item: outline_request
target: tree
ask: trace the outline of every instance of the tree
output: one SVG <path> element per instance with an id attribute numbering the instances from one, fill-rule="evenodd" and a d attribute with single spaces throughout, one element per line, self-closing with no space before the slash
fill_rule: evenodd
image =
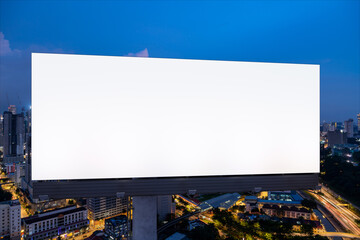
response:
<path id="1" fill-rule="evenodd" d="M 352 156 L 355 161 L 360 161 L 360 151 L 358 152 L 354 152 Z"/>
<path id="2" fill-rule="evenodd" d="M 355 223 L 360 227 L 360 219 L 355 219 Z"/>
<path id="3" fill-rule="evenodd" d="M 317 206 L 316 202 L 314 200 L 304 199 L 301 201 L 301 204 L 305 207 L 312 209 L 316 208 Z"/>
<path id="4" fill-rule="evenodd" d="M 317 235 L 316 235 L 312 238 L 315 240 L 328 240 L 328 238 L 323 236 Z"/>
<path id="5" fill-rule="evenodd" d="M 201 227 L 197 227 L 193 229 L 190 233 L 190 235 L 191 239 L 196 240 L 218 240 L 222 239 L 220 238 L 218 230 L 215 228 L 214 224 L 210 224 Z"/>
<path id="6" fill-rule="evenodd" d="M 314 235 L 313 234 L 313 227 L 309 224 L 304 223 L 300 226 L 302 227 L 300 228 L 302 233 L 306 234 L 310 236 Z"/>
<path id="7" fill-rule="evenodd" d="M 12 199 L 12 194 L 10 192 L 4 191 L 0 186 L 0 202 L 3 201 L 8 201 Z"/>

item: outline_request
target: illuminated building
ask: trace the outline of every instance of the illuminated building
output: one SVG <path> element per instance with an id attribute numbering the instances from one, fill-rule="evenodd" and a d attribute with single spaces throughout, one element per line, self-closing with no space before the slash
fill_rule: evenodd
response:
<path id="1" fill-rule="evenodd" d="M 128 227 L 127 216 L 122 215 L 108 219 L 105 220 L 105 230 L 104 228 L 105 235 L 107 239 L 120 240 L 127 236 L 128 232 Z"/>
<path id="2" fill-rule="evenodd" d="M 87 206 L 89 213 L 89 219 L 92 220 L 97 220 L 103 218 L 107 218 L 115 216 L 120 214 L 126 212 L 127 208 L 127 198 L 107 197 L 102 197 L 98 198 L 88 198 L 87 201 Z"/>
<path id="3" fill-rule="evenodd" d="M 75 206 L 70 206 L 42 213 L 23 219 L 24 227 L 24 238 L 27 240 L 29 239 L 34 240 L 50 239 L 54 237 L 59 236 L 67 237 L 67 235 L 72 235 L 74 232 L 83 231 L 87 228 L 89 222 L 87 218 L 87 211 L 85 207 L 78 208 Z"/>
<path id="4" fill-rule="evenodd" d="M 12 200 L 10 201 L 0 202 L 0 239 L 5 238 L 9 238 L 13 240 L 18 239 L 20 239 L 21 229 L 21 218 L 20 211 L 21 207 L 19 201 L 17 200 Z"/>
<path id="5" fill-rule="evenodd" d="M 4 134 L 3 132 L 4 155 L 4 161 L 8 157 L 15 157 L 19 156 L 23 158 L 24 152 L 25 133 L 24 116 L 23 114 L 13 114 L 12 112 L 6 111 L 3 117 L 3 128 Z"/>

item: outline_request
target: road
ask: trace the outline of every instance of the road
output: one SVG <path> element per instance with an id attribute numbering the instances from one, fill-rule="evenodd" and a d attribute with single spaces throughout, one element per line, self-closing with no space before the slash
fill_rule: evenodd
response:
<path id="1" fill-rule="evenodd" d="M 329 237 L 343 237 L 353 239 L 359 239 L 360 237 L 359 235 L 351 234 L 352 233 L 338 232 L 327 232 L 323 233 L 317 233 L 317 235 Z M 290 235 L 299 236 L 307 236 L 306 234 L 298 233 L 294 233 Z"/>
<path id="2" fill-rule="evenodd" d="M 325 195 L 321 195 L 311 192 L 309 192 L 312 196 L 320 202 L 334 217 L 344 228 L 348 230 L 352 233 L 356 235 L 360 235 L 360 230 L 359 226 L 355 223 L 355 219 L 359 219 L 359 216 L 358 216 L 347 208 L 347 207 L 341 205 L 341 203 L 336 199 L 325 191 L 322 193 Z"/>

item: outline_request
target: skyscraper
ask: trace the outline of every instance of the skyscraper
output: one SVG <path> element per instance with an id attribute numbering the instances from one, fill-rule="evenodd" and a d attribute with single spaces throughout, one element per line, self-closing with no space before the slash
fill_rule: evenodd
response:
<path id="1" fill-rule="evenodd" d="M 3 121 L 3 129 L 4 151 L 4 158 L 8 157 L 23 156 L 24 152 L 25 133 L 24 116 L 23 114 L 13 114 L 13 112 L 6 111 L 4 112 Z"/>
<path id="2" fill-rule="evenodd" d="M 172 199 L 172 195 L 163 195 L 157 197 L 157 213 L 160 221 L 161 221 L 165 220 L 168 216 L 170 214 L 175 214 L 175 204 Z"/>
<path id="3" fill-rule="evenodd" d="M 4 125 L 3 123 L 3 119 L 4 119 L 2 114 L 0 114 L 0 148 L 3 153 L 4 138 L 3 135 L 4 134 L 3 129 Z"/>
<path id="4" fill-rule="evenodd" d="M 350 119 L 344 122 L 344 132 L 347 133 L 347 137 L 351 138 L 352 136 L 353 138 L 353 132 L 354 134 L 353 130 L 354 126 L 353 125 L 353 119 Z"/>
<path id="5" fill-rule="evenodd" d="M 15 115 L 16 113 L 16 106 L 15 105 L 11 105 L 8 107 L 8 111 Z"/>
<path id="6" fill-rule="evenodd" d="M 357 117 L 358 125 L 357 123 L 358 127 L 358 131 L 360 132 L 360 112 L 358 115 L 357 113 Z"/>

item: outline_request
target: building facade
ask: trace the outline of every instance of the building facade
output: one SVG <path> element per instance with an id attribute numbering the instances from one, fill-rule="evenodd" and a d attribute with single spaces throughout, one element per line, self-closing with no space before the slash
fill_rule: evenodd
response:
<path id="1" fill-rule="evenodd" d="M 0 239 L 3 238 L 9 238 L 13 240 L 18 239 L 20 239 L 21 233 L 21 213 L 20 215 L 21 208 L 20 204 L 18 200 L 12 200 L 10 201 L 0 202 Z"/>
<path id="2" fill-rule="evenodd" d="M 326 137 L 328 141 L 328 145 L 331 147 L 332 147 L 336 144 L 346 144 L 347 142 L 347 133 L 345 133 L 341 130 L 336 130 L 334 131 L 328 131 Z"/>
<path id="3" fill-rule="evenodd" d="M 128 235 L 128 227 L 127 216 L 122 215 L 108 219 L 105 220 L 105 230 L 104 228 L 105 238 L 107 239 L 120 240 L 126 238 Z"/>
<path id="4" fill-rule="evenodd" d="M 77 208 L 76 206 L 70 206 L 39 214 L 23 219 L 24 229 L 24 238 L 27 240 L 29 239 L 34 240 L 50 239 L 59 236 L 63 236 L 80 231 L 83 232 L 88 227 L 89 223 L 87 216 L 87 209 L 84 207 Z"/>
<path id="5" fill-rule="evenodd" d="M 289 207 L 287 206 L 282 206 L 265 204 L 262 207 L 262 211 L 266 214 L 270 216 L 284 217 L 287 218 L 294 218 L 296 219 L 301 217 L 306 220 L 310 220 L 311 218 L 311 211 L 307 209 L 303 208 L 298 208 L 294 206 Z"/>
<path id="6" fill-rule="evenodd" d="M 94 221 L 97 220 L 104 218 L 109 218 L 126 212 L 127 208 L 127 198 L 107 197 L 102 197 L 98 198 L 88 198 L 87 201 L 87 208 L 89 212 L 89 219 Z"/>
<path id="7" fill-rule="evenodd" d="M 344 122 L 344 132 L 347 133 L 347 137 L 351 138 L 351 136 L 352 138 L 354 134 L 354 130 L 353 119 L 350 119 Z"/>
<path id="8" fill-rule="evenodd" d="M 23 157 L 24 153 L 25 133 L 24 114 L 13 114 L 12 112 L 6 111 L 3 116 L 3 134 L 4 154 L 4 158 L 9 157 L 19 156 L 19 155 Z"/>
<path id="9" fill-rule="evenodd" d="M 162 221 L 166 219 L 169 215 L 174 214 L 175 214 L 175 209 L 176 205 L 173 201 L 172 195 L 163 195 L 157 197 L 157 213 L 160 221 Z"/>

